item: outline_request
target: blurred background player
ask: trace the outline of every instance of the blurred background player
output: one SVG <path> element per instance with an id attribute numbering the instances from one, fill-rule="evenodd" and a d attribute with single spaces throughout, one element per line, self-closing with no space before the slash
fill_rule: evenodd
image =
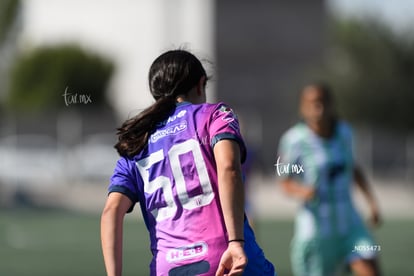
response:
<path id="1" fill-rule="evenodd" d="M 206 104 L 206 73 L 200 61 L 192 54 L 183 50 L 167 51 L 157 58 L 150 67 L 149 78 L 150 91 L 156 102 L 133 118 L 126 121 L 118 131 L 119 142 L 115 145 L 121 157 L 118 162 L 109 187 L 109 195 L 101 218 L 101 235 L 105 264 L 108 275 L 121 275 L 122 267 L 122 229 L 124 215 L 131 210 L 138 201 L 149 233 L 153 258 L 150 267 L 151 275 L 228 275 L 275 275 L 274 267 L 265 257 L 258 245 L 244 213 L 244 189 L 242 180 L 241 165 L 246 155 L 246 150 L 235 114 L 229 107 L 223 104 Z"/>
<path id="2" fill-rule="evenodd" d="M 276 166 L 282 188 L 288 195 L 299 199 L 302 203 L 296 217 L 294 235 L 291 246 L 291 254 L 292 270 L 296 276 L 313 275 L 330 276 L 339 271 L 344 263 L 348 264 L 353 272 L 357 275 L 380 275 L 376 252 L 381 249 L 376 245 L 352 203 L 351 192 L 351 184 L 355 183 L 360 187 L 370 207 L 372 225 L 379 225 L 380 217 L 377 203 L 360 169 L 355 165 L 352 150 L 352 134 L 350 126 L 336 116 L 331 92 L 327 85 L 322 83 L 313 83 L 304 87 L 300 96 L 300 113 L 303 120 L 292 127 L 282 136 L 279 146 L 279 157 Z"/>

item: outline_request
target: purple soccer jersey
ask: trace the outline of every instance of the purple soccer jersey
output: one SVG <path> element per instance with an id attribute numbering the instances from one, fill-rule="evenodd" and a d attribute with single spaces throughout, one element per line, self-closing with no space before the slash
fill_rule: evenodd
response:
<path id="1" fill-rule="evenodd" d="M 214 144 L 223 139 L 232 139 L 239 143 L 243 160 L 246 150 L 240 133 L 238 121 L 232 110 L 223 103 L 194 105 L 189 103 L 183 103 L 178 105 L 175 111 L 166 121 L 159 123 L 156 130 L 149 138 L 147 147 L 139 154 L 132 158 L 121 158 L 118 162 L 109 187 L 109 192 L 121 192 L 130 198 L 134 203 L 139 202 L 149 232 L 153 259 L 150 266 L 151 275 L 179 275 L 183 273 L 180 269 L 191 264 L 196 264 L 191 269 L 196 275 L 214 275 L 223 252 L 227 247 L 227 235 L 219 200 L 216 167 L 213 151 Z"/>

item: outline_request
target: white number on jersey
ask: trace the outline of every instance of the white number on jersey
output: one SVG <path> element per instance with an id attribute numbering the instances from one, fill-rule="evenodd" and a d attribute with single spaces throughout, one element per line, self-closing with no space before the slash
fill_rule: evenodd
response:
<path id="1" fill-rule="evenodd" d="M 175 181 L 179 201 L 183 208 L 187 210 L 191 210 L 197 208 L 210 204 L 214 198 L 213 189 L 208 174 L 206 165 L 198 141 L 194 139 L 190 139 L 182 143 L 173 145 L 168 152 L 168 156 L 171 166 L 171 171 Z M 164 150 L 162 149 L 140 160 L 136 163 L 144 182 L 144 192 L 150 194 L 155 193 L 158 189 L 162 189 L 162 193 L 167 206 L 152 210 L 152 215 L 159 221 L 173 217 L 177 210 L 177 206 L 174 200 L 172 185 L 168 177 L 161 175 L 150 181 L 149 180 L 149 169 L 156 164 L 164 159 Z M 190 197 L 188 193 L 182 168 L 180 161 L 180 155 L 191 152 L 193 156 L 198 176 L 202 190 L 202 194 Z"/>

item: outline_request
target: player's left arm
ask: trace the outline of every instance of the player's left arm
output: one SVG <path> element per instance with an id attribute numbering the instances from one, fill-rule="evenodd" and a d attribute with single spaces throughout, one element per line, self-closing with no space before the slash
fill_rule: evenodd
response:
<path id="1" fill-rule="evenodd" d="M 359 187 L 367 200 L 371 211 L 371 223 L 375 226 L 379 226 L 381 222 L 381 217 L 378 204 L 377 201 L 369 184 L 361 169 L 357 166 L 355 166 L 354 169 L 354 180 L 355 184 Z"/>
<path id="2" fill-rule="evenodd" d="M 214 155 L 217 167 L 220 203 L 221 203 L 224 220 L 228 235 L 229 242 L 227 250 L 222 254 L 216 275 L 224 275 L 225 269 L 229 270 L 228 275 L 242 275 L 247 263 L 247 258 L 243 248 L 244 242 L 244 188 L 241 175 L 240 152 L 239 144 L 235 141 L 226 139 L 217 142 L 214 148 Z"/>

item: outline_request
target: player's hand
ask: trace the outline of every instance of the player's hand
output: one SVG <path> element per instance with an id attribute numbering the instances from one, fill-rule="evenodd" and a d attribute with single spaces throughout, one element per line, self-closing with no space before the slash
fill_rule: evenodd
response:
<path id="1" fill-rule="evenodd" d="M 224 276 L 222 275 L 235 276 L 242 275 L 248 261 L 243 248 L 243 243 L 239 242 L 231 242 L 226 250 L 223 254 L 220 261 L 218 269 L 215 276 Z"/>
<path id="2" fill-rule="evenodd" d="M 309 187 L 303 186 L 302 189 L 302 197 L 305 201 L 309 201 L 315 198 L 316 193 L 316 189 L 313 187 Z"/>
<path id="3" fill-rule="evenodd" d="M 379 227 L 382 223 L 382 219 L 379 211 L 377 207 L 372 207 L 372 210 L 370 220 L 371 225 L 375 227 Z"/>

